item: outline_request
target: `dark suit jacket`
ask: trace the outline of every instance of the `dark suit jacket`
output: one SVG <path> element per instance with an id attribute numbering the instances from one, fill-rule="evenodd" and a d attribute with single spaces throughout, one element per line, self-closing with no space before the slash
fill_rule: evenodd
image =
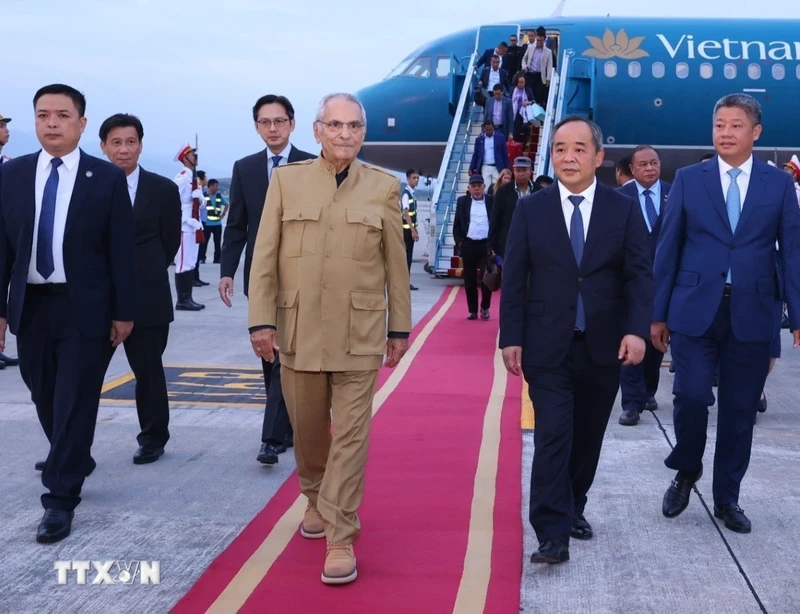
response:
<path id="1" fill-rule="evenodd" d="M 490 225 L 489 245 L 489 249 L 493 251 L 500 256 L 504 257 L 508 235 L 511 224 L 513 214 L 519 198 L 516 189 L 516 185 L 514 180 L 502 185 L 494 197 L 495 200 L 492 212 L 492 217 Z"/>
<path id="2" fill-rule="evenodd" d="M 116 166 L 81 151 L 74 188 L 67 216 L 63 248 L 63 258 L 73 316 L 80 331 L 86 337 L 109 336 L 112 321 L 134 321 L 136 310 L 136 284 L 134 252 L 134 217 L 124 172 Z M 17 336 L 24 306 L 28 272 L 34 235 L 36 166 L 39 152 L 19 157 L 0 166 L 0 317 L 7 319 L 11 332 Z"/>
<path id="3" fill-rule="evenodd" d="M 734 234 L 731 230 L 719 172 L 719 161 L 716 157 L 711 160 L 680 169 L 677 173 L 670 193 L 657 248 L 654 269 L 656 283 L 653 321 L 666 322 L 669 330 L 695 337 L 703 335 L 712 323 L 720 304 L 728 270 L 731 270 L 733 291 L 730 300 L 732 333 L 741 342 L 769 342 L 773 335 L 774 302 L 779 290 L 775 287 L 776 252 L 775 245 L 777 239 L 791 329 L 800 327 L 800 213 L 791 177 L 786 173 L 754 158 L 747 193 Z"/>
<path id="4" fill-rule="evenodd" d="M 230 207 L 224 234 L 221 258 L 221 277 L 234 277 L 237 270 L 243 249 L 245 249 L 244 278 L 244 294 L 248 295 L 249 277 L 253 251 L 269 184 L 268 177 L 268 150 L 264 149 L 258 153 L 247 156 L 234 163 L 230 193 Z M 289 163 L 312 159 L 318 156 L 299 150 L 292 145 L 288 158 Z"/>
<path id="5" fill-rule="evenodd" d="M 500 322 L 500 347 L 523 346 L 523 365 L 551 368 L 562 363 L 572 343 L 579 288 L 584 305 L 586 321 L 586 341 L 592 359 L 598 364 L 608 366 L 619 364 L 618 351 L 623 336 L 631 334 L 647 339 L 650 334 L 653 288 L 652 264 L 647 243 L 647 233 L 637 202 L 598 181 L 581 264 L 576 263 L 563 213 L 558 183 L 520 200 L 514 212 L 504 260 Z"/>
<path id="6" fill-rule="evenodd" d="M 651 258 L 654 259 L 658 240 L 663 222 L 663 218 L 666 207 L 671 184 L 660 180 L 661 198 L 659 215 L 653 228 L 648 234 L 648 238 L 651 251 Z M 618 188 L 618 191 L 634 199 L 639 205 L 639 209 L 641 212 L 641 206 L 638 189 L 636 182 L 633 181 Z M 647 224 L 645 220 L 645 229 L 647 232 Z"/>
<path id="7" fill-rule="evenodd" d="M 174 320 L 171 290 L 168 269 L 176 254 L 181 240 L 181 204 L 177 185 L 171 180 L 141 168 L 134 206 L 135 230 L 135 256 L 137 283 L 137 306 L 135 326 L 146 327 L 168 324 Z"/>
<path id="8" fill-rule="evenodd" d="M 514 125 L 513 116 L 513 105 L 511 99 L 504 95 L 500 102 L 502 106 L 501 117 L 502 130 L 505 137 L 507 138 L 513 134 Z M 494 119 L 494 106 L 499 102 L 492 96 L 487 101 L 485 107 L 484 118 Z"/>
<path id="9" fill-rule="evenodd" d="M 500 79 L 499 83 L 503 88 L 504 95 L 508 93 L 510 78 L 508 72 L 504 69 L 500 67 L 499 72 Z M 482 72 L 479 79 L 482 83 L 482 88 L 487 89 L 491 97 L 492 90 L 488 90 L 488 81 L 491 68 L 487 67 Z"/>
<path id="10" fill-rule="evenodd" d="M 498 172 L 510 167 L 506 142 L 507 136 L 495 132 L 493 135 L 496 167 Z M 474 150 L 470 163 L 470 172 L 475 173 L 480 173 L 484 158 L 486 134 L 481 134 L 476 138 Z"/>
<path id="11" fill-rule="evenodd" d="M 465 195 L 458 198 L 457 202 L 453 233 L 454 238 L 456 245 L 461 245 L 466 238 L 469 228 L 471 215 L 472 197 L 469 195 Z M 487 214 L 487 218 L 490 222 L 492 218 L 493 195 L 485 195 L 485 199 Z M 490 229 L 491 234 L 491 224 L 489 224 Z"/>

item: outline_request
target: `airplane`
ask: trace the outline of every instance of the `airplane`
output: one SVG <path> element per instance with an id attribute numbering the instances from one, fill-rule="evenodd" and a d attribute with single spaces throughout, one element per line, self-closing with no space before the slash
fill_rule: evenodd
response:
<path id="1" fill-rule="evenodd" d="M 642 142 L 655 146 L 662 156 L 662 177 L 669 181 L 679 167 L 698 162 L 705 153 L 714 152 L 711 141 L 712 113 L 715 102 L 726 94 L 744 92 L 754 96 L 762 105 L 764 130 L 757 144 L 757 156 L 783 163 L 800 147 L 800 138 L 792 108 L 796 106 L 800 75 L 800 20 L 631 18 L 625 17 L 551 17 L 466 29 L 445 36 L 415 49 L 380 82 L 356 92 L 367 112 L 367 134 L 361 155 L 366 162 L 401 171 L 407 168 L 439 169 L 452 133 L 459 98 L 465 78 L 474 79 L 471 63 L 484 52 L 515 34 L 520 38 L 542 25 L 557 44 L 557 72 L 568 71 L 568 79 L 562 81 L 564 110 L 591 117 L 603 130 L 606 159 L 599 179 L 614 185 L 614 164 Z"/>

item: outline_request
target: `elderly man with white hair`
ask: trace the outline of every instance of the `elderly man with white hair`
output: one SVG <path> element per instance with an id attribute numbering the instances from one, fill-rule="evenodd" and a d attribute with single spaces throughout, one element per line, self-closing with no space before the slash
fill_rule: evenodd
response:
<path id="1" fill-rule="evenodd" d="M 308 539 L 327 538 L 327 550 L 321 581 L 327 584 L 346 584 L 356 579 L 357 574 L 353 543 L 361 531 L 356 509 L 361 505 L 373 400 L 378 371 L 386 354 L 385 366 L 395 367 L 407 350 L 411 324 L 410 287 L 401 217 L 398 210 L 400 183 L 393 175 L 356 160 L 366 133 L 366 115 L 360 102 L 351 94 L 333 94 L 323 98 L 312 129 L 322 150 L 320 158 L 283 165 L 273 172 L 255 245 L 249 287 L 249 325 L 254 352 L 270 363 L 280 351 L 282 387 L 294 433 L 294 448 L 301 489 L 309 501 L 299 532 Z"/>

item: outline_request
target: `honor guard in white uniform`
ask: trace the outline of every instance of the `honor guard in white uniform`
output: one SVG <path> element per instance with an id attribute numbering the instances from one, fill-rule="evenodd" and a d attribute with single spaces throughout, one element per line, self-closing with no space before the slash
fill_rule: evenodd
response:
<path id="1" fill-rule="evenodd" d="M 194 186 L 193 173 L 197 163 L 195 149 L 186 143 L 175 156 L 175 161 L 180 162 L 185 167 L 175 176 L 174 181 L 179 189 L 182 211 L 181 243 L 175 259 L 175 281 L 177 296 L 176 310 L 198 311 L 206 307 L 193 301 L 192 294 L 194 271 L 198 261 L 199 242 L 197 236 L 198 229 L 202 234 L 203 227 L 199 217 L 199 207 L 205 206 L 205 198 L 201 189 Z M 197 208 L 194 199 L 199 199 Z"/>

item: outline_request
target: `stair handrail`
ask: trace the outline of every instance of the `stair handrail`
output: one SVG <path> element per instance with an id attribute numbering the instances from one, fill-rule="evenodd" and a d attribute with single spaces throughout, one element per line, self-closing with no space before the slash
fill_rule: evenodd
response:
<path id="1" fill-rule="evenodd" d="M 458 131 L 462 121 L 466 105 L 473 87 L 474 74 L 472 68 L 477 59 L 477 52 L 473 51 L 466 71 L 464 82 L 445 151 L 442 160 L 437 178 L 437 185 L 431 201 L 432 212 L 431 219 L 438 224 L 438 213 L 440 209 L 440 199 L 445 182 L 448 167 L 458 135 Z M 451 197 L 447 201 L 442 218 L 442 224 L 435 242 L 435 248 L 432 252 L 429 261 L 429 267 L 436 272 L 444 240 L 443 234 L 446 229 L 453 194 L 456 186 L 464 151 L 462 149 L 462 158 L 459 162 L 459 168 L 455 174 L 453 184 L 451 188 Z M 467 139 L 469 134 L 469 125 L 466 137 Z M 471 124 L 471 115 L 468 123 Z"/>
<path id="2" fill-rule="evenodd" d="M 549 162 L 550 154 L 550 149 L 549 145 L 551 132 L 554 125 L 555 105 L 558 92 L 561 87 L 561 78 L 558 72 L 554 70 L 551 79 L 551 87 L 548 94 L 548 99 L 546 105 L 546 114 L 543 122 L 541 140 L 542 148 L 539 152 L 539 157 L 537 166 L 535 170 L 534 178 L 545 174 L 545 171 Z"/>
<path id="3" fill-rule="evenodd" d="M 562 59 L 562 79 L 558 94 L 558 100 L 555 115 L 553 119 L 554 126 L 564 118 L 564 102 L 568 81 L 570 64 L 570 60 L 575 54 L 574 49 L 565 49 Z M 548 175 L 553 176 L 553 172 L 552 160 L 548 158 Z"/>

